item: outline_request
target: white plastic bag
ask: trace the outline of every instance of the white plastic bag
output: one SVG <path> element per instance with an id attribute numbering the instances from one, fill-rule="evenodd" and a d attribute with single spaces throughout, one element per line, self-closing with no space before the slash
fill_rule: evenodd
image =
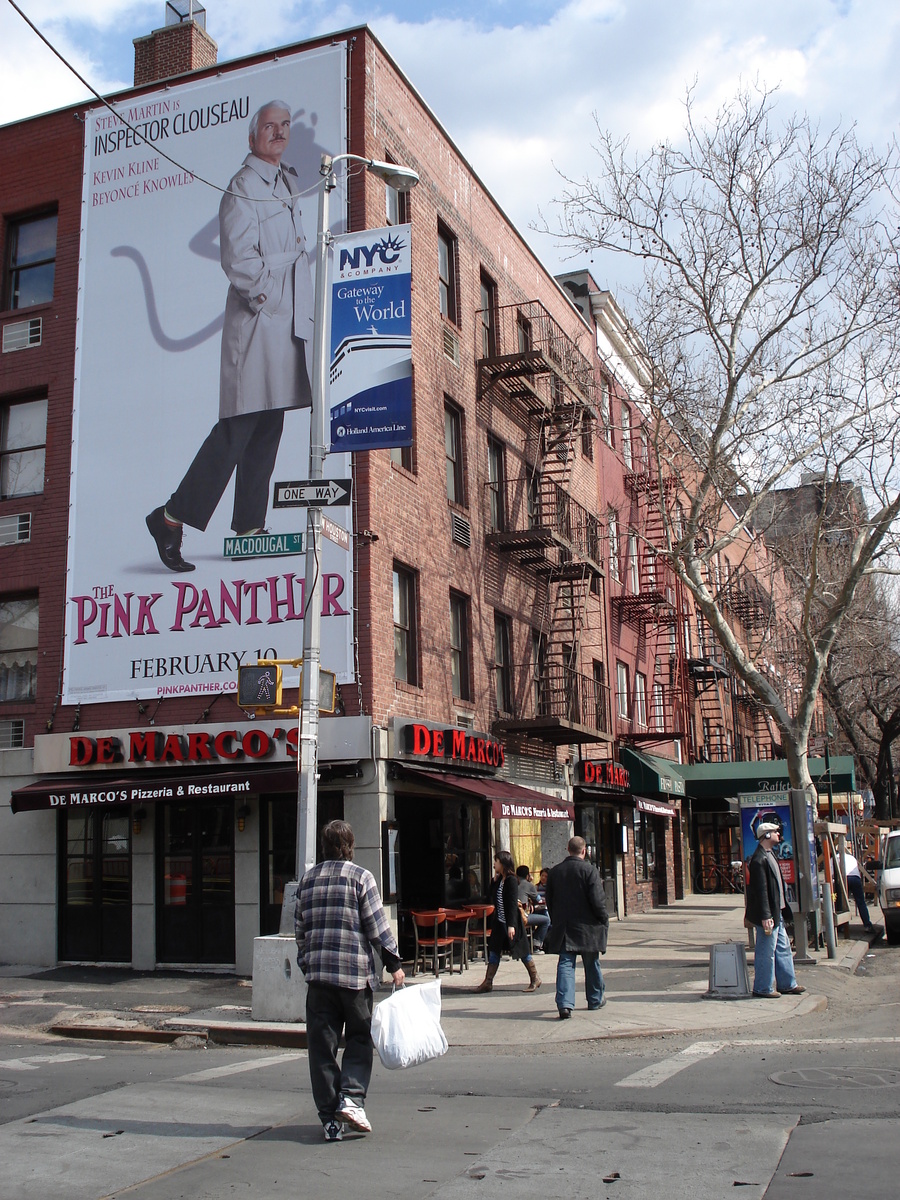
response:
<path id="1" fill-rule="evenodd" d="M 441 1002 L 440 979 L 423 984 L 401 987 L 375 1006 L 371 1025 L 372 1039 L 383 1065 L 390 1069 L 406 1068 L 443 1055 L 448 1050 L 448 1043 L 440 1024 Z"/>

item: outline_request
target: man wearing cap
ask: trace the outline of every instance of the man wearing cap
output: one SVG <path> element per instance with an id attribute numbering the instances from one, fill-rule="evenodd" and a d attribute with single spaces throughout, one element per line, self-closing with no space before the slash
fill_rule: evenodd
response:
<path id="1" fill-rule="evenodd" d="M 757 824 L 756 835 L 759 843 L 750 860 L 748 889 L 746 896 L 746 917 L 756 927 L 753 995 L 762 998 L 777 998 L 781 995 L 796 995 L 804 992 L 805 988 L 798 984 L 795 975 L 790 942 L 785 929 L 783 915 L 787 908 L 781 872 L 772 850 L 782 838 L 778 823 L 764 821 Z"/>

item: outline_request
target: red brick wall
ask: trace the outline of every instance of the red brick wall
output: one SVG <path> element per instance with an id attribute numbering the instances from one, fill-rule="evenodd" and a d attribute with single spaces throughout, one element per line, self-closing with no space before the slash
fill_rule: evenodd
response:
<path id="1" fill-rule="evenodd" d="M 196 22 L 183 22 L 179 24 L 163 27 L 144 37 L 134 39 L 135 56 L 134 75 L 134 85 L 138 87 L 196 70 L 201 70 L 215 65 L 217 60 L 217 44 Z"/>

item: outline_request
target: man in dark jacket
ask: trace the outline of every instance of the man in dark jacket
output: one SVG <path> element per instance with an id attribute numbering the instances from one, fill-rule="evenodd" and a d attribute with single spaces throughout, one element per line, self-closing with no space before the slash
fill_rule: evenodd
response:
<path id="1" fill-rule="evenodd" d="M 780 994 L 800 994 L 806 990 L 796 981 L 790 943 L 784 924 L 783 914 L 787 908 L 781 872 L 772 850 L 780 840 L 781 834 L 779 826 L 775 822 L 761 821 L 756 828 L 758 845 L 750 860 L 749 881 L 746 897 L 746 918 L 756 927 L 753 995 L 763 998 L 778 998 Z"/>
<path id="2" fill-rule="evenodd" d="M 569 857 L 550 871 L 546 891 L 546 901 L 552 924 L 544 939 L 545 952 L 559 954 L 556 985 L 556 1002 L 560 1019 L 570 1018 L 575 1004 L 575 956 L 580 954 L 584 965 L 587 1005 L 591 1011 L 605 1006 L 604 984 L 598 956 L 606 951 L 609 919 L 607 911 L 604 888 L 597 869 L 585 860 L 586 846 L 583 838 L 575 836 L 568 843 Z"/>

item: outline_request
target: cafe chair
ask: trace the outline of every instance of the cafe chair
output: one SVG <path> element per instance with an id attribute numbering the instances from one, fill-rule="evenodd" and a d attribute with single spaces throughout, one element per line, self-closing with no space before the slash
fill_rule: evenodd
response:
<path id="1" fill-rule="evenodd" d="M 469 968 L 469 940 L 472 933 L 471 922 L 480 921 L 479 914 L 472 909 L 467 908 L 463 909 L 447 909 L 448 934 L 453 940 L 455 946 L 459 945 L 460 955 L 460 970 Z M 477 937 L 481 935 L 480 926 L 476 931 Z"/>
<path id="2" fill-rule="evenodd" d="M 486 964 L 488 956 L 488 940 L 490 928 L 490 918 L 494 911 L 494 906 L 487 904 L 470 904 L 466 907 L 473 915 L 473 919 L 469 922 L 468 936 L 470 940 L 476 947 L 481 944 L 482 954 Z"/>
<path id="3" fill-rule="evenodd" d="M 447 968 L 452 975 L 454 967 L 454 952 L 455 940 L 447 931 L 447 912 L 443 909 L 435 910 L 411 910 L 415 942 L 415 955 L 413 967 L 413 976 L 417 975 L 420 961 L 424 972 L 426 968 L 426 961 L 430 959 L 435 977 L 439 975 L 442 960 L 448 964 Z"/>

